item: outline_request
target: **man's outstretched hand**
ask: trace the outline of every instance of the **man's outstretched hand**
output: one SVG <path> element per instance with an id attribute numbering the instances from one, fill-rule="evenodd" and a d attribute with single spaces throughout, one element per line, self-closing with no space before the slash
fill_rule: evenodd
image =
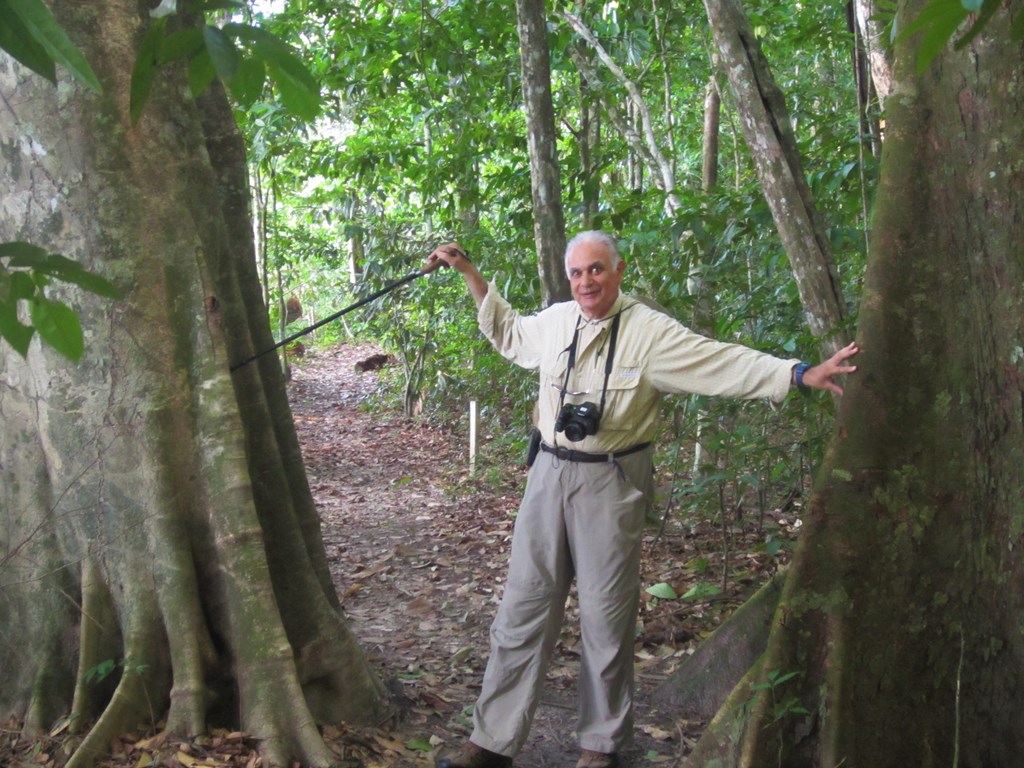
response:
<path id="1" fill-rule="evenodd" d="M 847 374 L 854 373 L 858 366 L 845 364 L 848 359 L 860 352 L 856 342 L 852 342 L 825 361 L 806 370 L 803 375 L 803 384 L 809 388 L 825 390 L 839 395 L 843 395 L 843 388 L 834 381 L 834 377 Z"/>

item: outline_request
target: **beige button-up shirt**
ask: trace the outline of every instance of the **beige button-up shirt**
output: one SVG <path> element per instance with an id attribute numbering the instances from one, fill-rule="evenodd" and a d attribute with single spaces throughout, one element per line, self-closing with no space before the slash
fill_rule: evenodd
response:
<path id="1" fill-rule="evenodd" d="M 751 399 L 765 398 L 779 404 L 789 392 L 792 368 L 799 360 L 784 360 L 740 345 L 716 341 L 692 332 L 675 319 L 621 294 L 605 319 L 588 321 L 575 301 L 555 304 L 533 315 L 521 315 L 511 307 L 492 282 L 478 312 L 478 323 L 483 333 L 503 356 L 526 369 L 539 370 L 538 425 L 545 443 L 598 453 L 616 452 L 653 439 L 662 396 L 667 393 L 717 395 Z M 566 389 L 565 403 L 591 402 L 600 406 L 612 320 L 620 312 L 621 320 L 598 433 L 573 444 L 554 430 L 563 384 Z M 566 379 L 570 348 L 575 330 L 579 328 L 575 365 Z"/>

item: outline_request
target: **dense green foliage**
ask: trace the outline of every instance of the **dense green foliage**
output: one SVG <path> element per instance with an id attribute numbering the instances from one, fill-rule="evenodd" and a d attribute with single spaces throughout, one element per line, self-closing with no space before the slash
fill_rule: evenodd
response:
<path id="1" fill-rule="evenodd" d="M 134 116 L 143 108 L 148 83 L 167 62 L 186 59 L 196 92 L 218 75 L 234 95 L 250 147 L 257 233 L 267 290 L 280 338 L 415 270 L 435 244 L 457 238 L 515 306 L 537 307 L 541 296 L 534 249 L 515 6 L 493 0 L 434 3 L 296 0 L 266 18 L 251 10 L 227 23 L 214 17 L 223 2 L 193 4 L 209 10 L 205 24 L 174 30 L 161 18 L 141 45 L 132 86 Z M 700 5 L 655 3 L 551 4 L 549 24 L 553 91 L 568 234 L 594 226 L 617 233 L 630 266 L 625 290 L 652 297 L 678 318 L 715 336 L 781 354 L 814 358 L 816 346 L 803 323 L 798 293 L 745 149 L 727 91 L 723 96 L 718 186 L 701 192 L 703 98 L 714 74 L 709 30 Z M 746 9 L 785 94 L 817 206 L 824 220 L 853 312 L 866 250 L 864 232 L 875 162 L 862 138 L 851 62 L 854 42 L 842 7 L 748 3 Z M 467 400 L 478 400 L 487 433 L 518 436 L 527 433 L 533 377 L 503 362 L 476 333 L 471 305 L 457 277 L 441 272 L 415 282 L 318 332 L 321 345 L 345 336 L 374 341 L 401 360 L 392 394 L 405 410 L 452 422 L 464 417 Z M 701 431 L 725 473 L 705 473 L 703 479 L 728 477 L 738 487 L 793 486 L 803 470 L 787 458 L 773 468 L 776 455 L 816 458 L 820 420 L 830 404 L 795 402 L 783 420 L 764 413 L 760 405 L 691 401 L 668 405 L 686 417 L 672 419 L 665 443 L 693 443 L 701 419 L 728 429 Z M 38 45 L 15 46 L 22 60 L 52 79 L 54 62 L 87 80 L 90 70 L 43 15 L 36 24 Z M 631 87 L 649 112 L 656 150 L 672 166 L 674 206 L 651 180 L 654 168 L 627 129 L 641 134 Z M 309 92 L 313 82 L 284 41 L 301 41 L 306 66 L 320 84 L 320 104 Z M 561 14 L 576 13 L 597 42 L 585 42 Z M 284 300 L 299 298 L 305 313 L 284 326 Z M 521 437 L 494 441 L 499 452 L 520 447 Z M 699 267 L 701 294 L 687 281 Z"/>
<path id="2" fill-rule="evenodd" d="M 535 260 L 514 6 L 493 1 L 429 3 L 301 1 L 264 23 L 286 38 L 297 35 L 305 41 L 309 64 L 323 83 L 326 118 L 304 130 L 273 104 L 258 104 L 242 116 L 253 149 L 251 157 L 261 196 L 272 309 L 286 296 L 298 296 L 308 314 L 290 332 L 415 269 L 436 244 L 457 238 L 516 307 L 538 307 L 540 294 Z M 630 266 L 624 289 L 652 297 L 685 323 L 692 323 L 698 297 L 690 293 L 686 279 L 699 263 L 713 320 L 712 335 L 780 354 L 816 359 L 816 346 L 803 321 L 798 294 L 726 94 L 723 101 L 719 187 L 701 193 L 702 129 L 705 90 L 712 75 L 710 34 L 700 5 L 656 2 L 588 5 L 581 17 L 650 109 L 659 149 L 673 164 L 681 206 L 671 216 L 648 171 L 630 172 L 638 157 L 612 118 L 627 114 L 627 88 L 558 15 L 560 3 L 550 5 L 552 77 L 568 235 L 585 227 L 584 199 L 598 190 L 597 217 L 588 225 L 616 232 Z M 861 140 L 851 64 L 853 40 L 841 5 L 746 4 L 788 103 L 815 199 L 824 220 L 852 306 L 865 259 L 865 211 L 875 162 Z M 345 335 L 378 343 L 405 362 L 394 389 L 409 410 L 421 394 L 426 415 L 447 420 L 462 419 L 467 399 L 479 400 L 488 433 L 526 435 L 534 377 L 505 363 L 478 337 L 470 301 L 456 276 L 440 272 L 412 284 L 319 336 L 324 344 Z M 788 491 L 817 454 L 826 402 L 794 401 L 781 420 L 758 404 L 681 402 L 687 416 L 673 421 L 665 442 L 694 440 L 698 412 L 714 424 L 727 419 L 731 427 L 712 439 L 733 461 L 726 474 L 738 495 L 765 482 Z M 582 100 L 602 107 L 600 142 L 589 146 L 590 167 L 582 163 Z M 573 56 L 583 53 L 598 76 L 583 85 Z M 358 243 L 358 279 L 351 283 L 349 260 L 351 243 Z"/>

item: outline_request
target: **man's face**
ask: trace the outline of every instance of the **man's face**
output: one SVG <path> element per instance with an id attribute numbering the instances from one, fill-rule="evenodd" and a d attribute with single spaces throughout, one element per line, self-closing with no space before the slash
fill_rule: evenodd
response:
<path id="1" fill-rule="evenodd" d="M 626 262 L 620 261 L 616 267 L 612 268 L 612 255 L 604 245 L 598 242 L 582 242 L 574 248 L 567 261 L 567 268 L 573 297 L 578 303 L 586 316 L 593 320 L 604 318 L 610 310 L 617 297 Z"/>

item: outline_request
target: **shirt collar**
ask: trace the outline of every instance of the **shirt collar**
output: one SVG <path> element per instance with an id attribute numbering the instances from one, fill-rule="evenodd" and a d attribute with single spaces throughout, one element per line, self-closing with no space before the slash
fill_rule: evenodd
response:
<path id="1" fill-rule="evenodd" d="M 577 307 L 579 314 L 579 318 L 578 322 L 583 326 L 589 325 L 592 326 L 598 326 L 613 319 L 616 315 L 628 306 L 625 301 L 626 297 L 620 292 L 615 301 L 605 316 L 599 319 L 589 319 L 582 311 L 577 303 Z"/>

